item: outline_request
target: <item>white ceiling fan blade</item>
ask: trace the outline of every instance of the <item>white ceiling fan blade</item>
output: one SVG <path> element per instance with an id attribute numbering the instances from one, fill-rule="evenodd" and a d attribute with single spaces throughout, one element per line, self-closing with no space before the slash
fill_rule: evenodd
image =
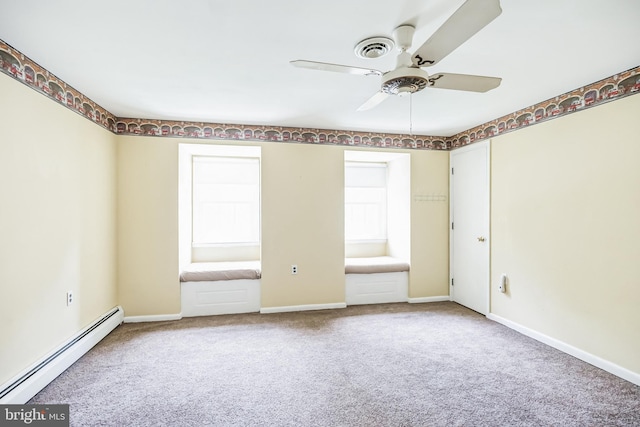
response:
<path id="1" fill-rule="evenodd" d="M 371 109 L 383 102 L 390 95 L 384 92 L 380 91 L 373 95 L 373 96 L 357 109 L 357 111 L 363 111 Z"/>
<path id="2" fill-rule="evenodd" d="M 445 73 L 439 73 L 429 77 L 429 82 L 431 87 L 456 90 L 478 92 L 486 92 L 499 86 L 501 82 L 501 78 L 482 76 L 461 74 Z"/>
<path id="3" fill-rule="evenodd" d="M 358 75 L 376 75 L 381 76 L 382 72 L 378 70 L 356 67 L 347 66 L 343 65 L 320 62 L 301 60 L 290 61 L 290 64 L 297 67 L 317 70 L 337 72 Z"/>
<path id="4" fill-rule="evenodd" d="M 431 66 L 437 63 L 501 14 L 501 9 L 499 0 L 467 0 L 421 47 L 416 50 L 412 57 L 413 64 L 420 67 L 426 67 Z"/>

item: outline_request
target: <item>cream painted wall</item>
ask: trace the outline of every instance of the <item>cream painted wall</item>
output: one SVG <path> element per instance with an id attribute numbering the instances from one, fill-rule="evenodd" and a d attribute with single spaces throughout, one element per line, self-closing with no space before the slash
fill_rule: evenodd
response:
<path id="1" fill-rule="evenodd" d="M 578 348 L 636 373 L 640 373 L 640 160 L 640 141 L 638 137 L 638 113 L 640 109 L 640 96 L 633 96 L 495 138 L 492 144 L 492 211 L 491 312 L 497 315 Z M 497 293 L 497 285 L 502 272 L 509 276 L 508 293 Z"/>
<path id="2" fill-rule="evenodd" d="M 178 140 L 165 138 L 119 136 L 117 146 L 118 194 L 117 198 L 118 238 L 118 288 L 119 302 L 125 310 L 125 316 L 162 315 L 179 314 L 181 310 L 178 259 Z"/>
<path id="3" fill-rule="evenodd" d="M 116 156 L 115 135 L 3 74 L 0 74 L 0 199 L 0 369 L 0 385 L 60 345 L 117 304 L 116 283 L 116 179 L 115 168 Z M 70 290 L 75 293 L 75 302 L 67 308 L 65 293 Z"/>
<path id="4" fill-rule="evenodd" d="M 309 145 L 265 144 L 263 148 L 263 258 L 262 301 L 263 307 L 344 302 L 344 147 L 326 147 Z M 448 296 L 448 202 L 417 202 L 412 199 L 416 195 L 448 195 L 448 152 L 408 150 L 393 150 L 411 155 L 411 263 L 409 296 L 413 298 L 440 296 Z M 290 275 L 290 264 L 298 264 L 299 272 L 297 276 Z"/>
<path id="5" fill-rule="evenodd" d="M 262 307 L 270 307 L 344 302 L 344 159 L 342 150 L 331 147 L 290 144 L 264 144 L 262 151 Z M 289 270 L 292 264 L 298 265 L 298 274 L 293 276 Z"/>
<path id="6" fill-rule="evenodd" d="M 344 147 L 298 144 L 254 143 L 262 148 L 262 307 L 273 307 L 344 302 Z M 178 142 L 199 143 L 197 140 L 121 136 L 118 140 L 118 264 L 119 301 L 128 316 L 176 314 L 180 312 L 180 291 L 178 277 L 178 222 L 177 218 L 178 158 Z M 448 206 L 446 202 L 413 202 L 411 297 L 448 296 Z M 448 194 L 448 152 L 405 150 L 412 156 L 412 194 Z M 290 274 L 290 264 L 298 264 L 299 272 L 296 276 Z"/>
<path id="7" fill-rule="evenodd" d="M 411 151 L 411 264 L 409 298 L 415 298 L 449 296 L 449 203 L 448 199 L 449 189 L 449 152 L 425 151 Z M 424 201 L 425 198 L 419 196 L 445 196 L 439 201 Z"/>
<path id="8" fill-rule="evenodd" d="M 309 145 L 265 144 L 263 148 L 263 251 L 262 305 L 266 307 L 344 302 L 344 147 L 326 147 Z M 411 155 L 411 266 L 409 295 L 413 298 L 440 296 L 448 296 L 448 201 L 430 202 L 414 201 L 414 195 L 448 195 L 448 152 L 408 150 L 393 150 Z M 290 274 L 290 264 L 298 264 L 299 274 L 294 276 Z"/>

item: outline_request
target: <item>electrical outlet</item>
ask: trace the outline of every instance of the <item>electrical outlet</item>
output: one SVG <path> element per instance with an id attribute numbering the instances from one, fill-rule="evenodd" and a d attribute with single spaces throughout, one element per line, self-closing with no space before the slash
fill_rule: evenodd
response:
<path id="1" fill-rule="evenodd" d="M 297 265 L 291 265 L 291 273 L 292 275 L 296 275 L 298 273 L 298 269 Z"/>
<path id="2" fill-rule="evenodd" d="M 73 304 L 74 300 L 74 295 L 72 291 L 68 291 L 66 294 L 66 298 L 67 306 L 69 306 Z"/>

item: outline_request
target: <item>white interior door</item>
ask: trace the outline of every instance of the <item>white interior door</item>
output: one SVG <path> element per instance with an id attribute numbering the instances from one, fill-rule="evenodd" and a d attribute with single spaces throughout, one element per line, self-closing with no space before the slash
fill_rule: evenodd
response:
<path id="1" fill-rule="evenodd" d="M 489 140 L 451 151 L 451 210 L 451 276 L 450 289 L 452 300 L 482 314 L 487 315 L 489 308 L 489 165 L 490 148 Z"/>

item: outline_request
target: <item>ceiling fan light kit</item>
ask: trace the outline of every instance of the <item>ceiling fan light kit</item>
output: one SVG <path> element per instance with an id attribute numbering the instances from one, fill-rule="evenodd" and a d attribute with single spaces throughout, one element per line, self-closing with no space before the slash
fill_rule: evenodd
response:
<path id="1" fill-rule="evenodd" d="M 384 37 L 367 38 L 356 45 L 355 52 L 358 57 L 370 59 L 382 56 L 392 49 L 394 44 L 399 51 L 396 68 L 387 72 L 344 65 L 300 60 L 290 62 L 293 66 L 320 70 L 363 75 L 381 75 L 380 90 L 358 108 L 358 111 L 369 110 L 382 102 L 390 95 L 403 95 L 415 93 L 428 87 L 475 92 L 485 92 L 500 86 L 501 78 L 482 76 L 447 73 L 439 73 L 430 77 L 421 67 L 429 67 L 436 64 L 500 15 L 502 11 L 499 0 L 466 0 L 442 25 L 438 30 L 412 54 L 408 52 L 411 47 L 415 29 L 412 25 L 400 25 L 393 32 L 394 41 Z"/>
<path id="2" fill-rule="evenodd" d="M 414 93 L 424 89 L 429 83 L 429 75 L 424 71 L 418 68 L 402 67 L 384 74 L 381 87 L 381 91 L 391 95 L 404 95 L 410 93 Z"/>

